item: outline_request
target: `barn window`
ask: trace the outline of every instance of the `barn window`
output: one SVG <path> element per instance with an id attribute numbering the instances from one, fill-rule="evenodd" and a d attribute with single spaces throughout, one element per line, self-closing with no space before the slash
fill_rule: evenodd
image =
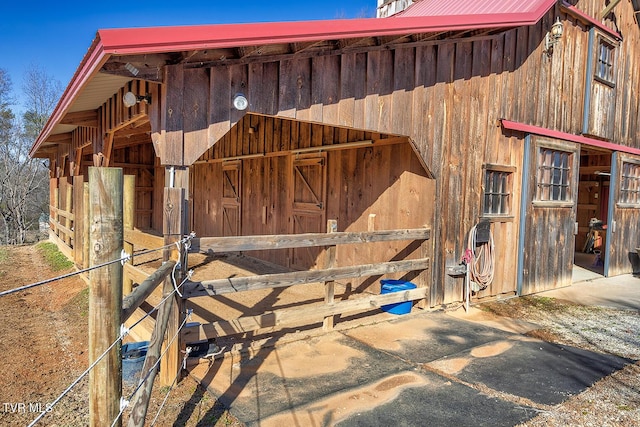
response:
<path id="1" fill-rule="evenodd" d="M 597 61 L 595 71 L 595 76 L 598 81 L 612 85 L 614 84 L 615 51 L 615 46 L 602 38 L 599 38 L 597 54 Z"/>
<path id="2" fill-rule="evenodd" d="M 640 205 L 640 164 L 638 164 L 627 162 L 623 162 L 622 169 L 622 175 L 620 193 L 620 203 L 631 205 Z"/>
<path id="3" fill-rule="evenodd" d="M 571 166 L 573 153 L 540 146 L 539 153 L 537 171 L 537 185 L 536 200 L 540 201 L 565 202 L 571 201 L 572 196 L 570 191 L 571 175 Z"/>
<path id="4" fill-rule="evenodd" d="M 485 165 L 484 183 L 483 192 L 483 217 L 494 217 L 509 216 L 513 213 L 511 207 L 513 174 L 515 168 L 507 166 L 489 165 Z"/>

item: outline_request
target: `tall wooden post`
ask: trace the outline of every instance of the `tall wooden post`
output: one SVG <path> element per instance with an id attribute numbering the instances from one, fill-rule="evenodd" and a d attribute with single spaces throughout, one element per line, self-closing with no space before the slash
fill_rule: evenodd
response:
<path id="1" fill-rule="evenodd" d="M 66 181 L 66 185 L 65 190 L 66 188 L 65 203 L 65 209 L 64 209 L 67 213 L 65 220 L 65 226 L 68 230 L 72 230 L 71 220 L 69 215 L 72 213 L 73 207 L 73 192 L 72 179 L 67 177 Z M 71 243 L 72 236 L 65 233 L 65 242 L 68 246 L 72 246 L 72 241 Z M 73 243 L 75 246 L 75 241 Z"/>
<path id="2" fill-rule="evenodd" d="M 164 214 L 163 227 L 164 241 L 167 245 L 180 240 L 186 233 L 186 229 L 188 210 L 188 193 L 189 177 L 188 168 L 175 168 L 167 171 L 168 184 L 173 184 L 173 187 L 167 186 L 164 191 Z M 181 370 L 181 352 L 185 346 L 179 336 L 168 349 L 160 364 L 160 381 L 162 385 L 170 385 Z M 178 333 L 181 324 L 185 316 L 184 311 L 185 304 L 180 296 L 174 293 L 174 303 L 168 320 L 166 338 L 167 342 Z M 181 259 L 181 253 L 173 245 L 170 249 L 166 250 L 164 256 L 165 260 L 171 259 L 181 262 L 181 267 L 179 273 L 175 279 L 178 286 L 184 278 L 187 270 L 186 259 Z M 173 284 L 168 277 L 163 286 L 163 294 L 168 294 L 174 290 Z M 174 174 L 171 179 L 170 174 Z"/>
<path id="3" fill-rule="evenodd" d="M 83 202 L 84 208 L 83 212 L 84 216 L 83 221 L 83 227 L 84 235 L 82 252 L 83 250 L 83 268 L 89 268 L 90 237 L 89 239 L 90 229 L 90 208 L 89 187 L 89 183 L 86 181 L 83 185 Z"/>
<path id="4" fill-rule="evenodd" d="M 125 230 L 133 230 L 135 222 L 135 175 L 124 175 L 123 198 L 123 225 Z M 123 274 L 123 294 L 126 295 L 132 293 L 133 283 L 132 279 L 127 274 Z M 132 244 L 128 242 L 124 242 L 124 248 L 126 252 L 132 256 L 129 262 L 133 263 L 133 254 L 134 248 Z"/>
<path id="5" fill-rule="evenodd" d="M 123 181 L 122 168 L 101 168 L 89 167 L 89 177 L 90 265 L 93 266 L 120 259 L 123 246 L 123 218 L 122 199 Z M 122 266 L 119 261 L 90 271 L 89 314 L 89 362 L 93 363 L 117 340 L 120 334 L 122 303 Z M 108 353 L 89 373 L 89 398 L 90 426 L 111 425 L 118 415 L 122 390 L 121 365 L 121 347 L 119 342 Z"/>
<path id="6" fill-rule="evenodd" d="M 334 245 L 326 248 L 325 257 L 325 268 L 330 269 L 335 266 L 336 254 L 336 246 Z M 327 281 L 325 284 L 325 304 L 334 304 L 335 285 L 335 281 Z M 323 330 L 333 330 L 335 321 L 334 315 L 324 317 L 323 324 Z M 327 233 L 333 233 L 337 232 L 337 220 L 327 220 Z"/>
<path id="7" fill-rule="evenodd" d="M 123 221 L 124 229 L 129 230 L 133 230 L 135 223 L 135 175 L 124 175 L 123 188 Z"/>

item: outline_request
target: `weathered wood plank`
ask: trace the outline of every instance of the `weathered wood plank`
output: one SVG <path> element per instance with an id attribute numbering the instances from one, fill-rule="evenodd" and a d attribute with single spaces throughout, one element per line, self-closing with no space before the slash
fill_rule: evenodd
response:
<path id="1" fill-rule="evenodd" d="M 179 65 L 171 65 L 165 67 L 166 97 L 166 104 L 163 111 L 163 127 L 165 135 L 161 157 L 161 163 L 165 165 L 182 165 L 184 160 L 184 140 L 183 142 L 184 130 L 183 92 L 184 84 L 184 70 L 181 64 Z"/>
<path id="2" fill-rule="evenodd" d="M 219 237 L 205 237 L 192 239 L 192 251 L 209 252 L 228 252 L 308 247 L 313 246 L 331 246 L 343 244 L 352 244 L 374 242 L 406 240 L 428 240 L 431 236 L 431 230 L 426 228 L 419 229 L 391 230 L 368 232 L 338 232 L 329 234 L 323 233 L 308 233 L 289 235 L 274 235 Z"/>
<path id="3" fill-rule="evenodd" d="M 344 267 L 322 270 L 300 271 L 289 273 L 282 273 L 245 277 L 238 277 L 198 282 L 189 282 L 184 286 L 183 299 L 201 296 L 211 296 L 262 289 L 267 289 L 306 284 L 340 280 L 350 278 L 381 275 L 399 272 L 423 270 L 430 267 L 432 261 L 428 258 L 400 261 Z"/>
<path id="4" fill-rule="evenodd" d="M 164 243 L 162 236 L 155 235 L 142 231 L 134 229 L 135 230 L 124 230 L 124 240 L 134 245 L 138 249 L 142 248 L 147 249 L 154 249 L 162 247 Z"/>
<path id="5" fill-rule="evenodd" d="M 169 275 L 176 264 L 176 261 L 171 260 L 164 263 L 160 268 L 140 282 L 139 286 L 135 288 L 135 290 L 124 298 L 122 304 L 122 316 L 121 321 L 125 323 L 135 311 L 153 292 L 162 281 Z M 125 263 L 125 270 L 127 265 L 130 265 Z"/>
<path id="6" fill-rule="evenodd" d="M 379 309 L 383 305 L 417 300 L 425 298 L 428 291 L 425 287 L 409 290 L 337 302 L 330 304 L 299 308 L 278 310 L 257 316 L 243 317 L 226 321 L 222 321 L 196 326 L 188 326 L 183 329 L 183 337 L 186 341 L 191 342 L 256 331 L 260 329 L 279 327 L 298 324 L 302 322 L 320 322 L 323 318 L 332 317 L 336 315 L 360 311 L 367 311 Z"/>
<path id="7" fill-rule="evenodd" d="M 210 77 L 207 69 L 185 70 L 184 77 L 183 104 L 184 148 L 184 164 L 190 165 L 198 159 L 213 143 L 209 139 L 209 131 L 208 124 L 210 103 L 209 100 L 210 94 L 208 90 L 210 83 Z M 228 108 L 231 104 L 227 104 Z"/>

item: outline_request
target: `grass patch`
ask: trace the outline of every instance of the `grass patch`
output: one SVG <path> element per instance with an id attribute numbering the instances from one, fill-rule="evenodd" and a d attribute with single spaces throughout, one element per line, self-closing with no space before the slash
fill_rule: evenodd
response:
<path id="1" fill-rule="evenodd" d="M 88 317 L 89 297 L 89 288 L 87 287 L 76 294 L 66 305 L 66 309 L 75 309 L 79 313 L 81 317 Z"/>
<path id="2" fill-rule="evenodd" d="M 575 304 L 553 298 L 540 296 L 524 296 L 517 298 L 513 298 L 506 300 L 483 303 L 477 307 L 483 311 L 488 312 L 498 315 L 515 318 L 519 318 L 533 311 L 554 312 L 564 311 L 570 305 Z"/>
<path id="3" fill-rule="evenodd" d="M 40 254 L 44 257 L 46 261 L 52 269 L 52 270 L 57 271 L 66 270 L 70 268 L 75 264 L 67 258 L 60 252 L 55 244 L 51 242 L 42 242 L 35 245 Z"/>
<path id="4" fill-rule="evenodd" d="M 9 258 L 9 251 L 7 248 L 3 247 L 1 248 L 0 249 L 0 263 L 5 263 Z"/>

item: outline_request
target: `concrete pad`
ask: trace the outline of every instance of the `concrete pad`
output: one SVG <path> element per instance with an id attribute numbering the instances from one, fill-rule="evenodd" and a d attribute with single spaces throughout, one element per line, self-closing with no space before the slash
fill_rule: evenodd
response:
<path id="1" fill-rule="evenodd" d="M 428 364 L 431 368 L 455 376 L 465 382 L 473 384 L 482 384 L 492 389 L 528 399 L 534 402 L 546 405 L 554 405 L 562 402 L 571 396 L 580 393 L 597 381 L 622 368 L 631 361 L 614 356 L 558 345 L 536 340 L 514 339 L 489 344 Z"/>
<path id="2" fill-rule="evenodd" d="M 584 282 L 576 283 L 568 287 L 549 291 L 542 292 L 536 295 L 563 299 L 584 305 L 593 305 L 624 309 L 640 310 L 640 278 L 634 276 L 629 274 L 605 278 L 600 275 L 600 278 Z"/>
<path id="3" fill-rule="evenodd" d="M 477 323 L 473 323 L 457 319 L 440 312 L 426 312 L 421 314 L 402 316 L 388 322 L 353 329 L 345 332 L 346 335 L 373 347 L 398 356 L 413 363 L 422 364 L 484 344 L 509 337 L 509 333 Z"/>
<path id="4" fill-rule="evenodd" d="M 434 374 L 423 373 L 428 380 L 428 385 L 408 389 L 401 391 L 397 398 L 392 401 L 376 407 L 350 416 L 336 425 L 342 427 L 381 427 L 394 426 L 398 427 L 429 426 L 438 426 L 477 427 L 482 426 L 503 427 L 510 427 L 524 422 L 538 415 L 536 411 L 527 406 L 494 398 L 461 384 L 449 381 Z M 334 425 L 332 424 L 313 424 L 317 425 Z"/>
<path id="5" fill-rule="evenodd" d="M 336 332 L 321 337 L 290 343 L 279 347 L 262 349 L 255 355 L 240 360 L 229 358 L 217 361 L 208 369 L 203 365 L 197 367 L 190 373 L 199 381 L 242 421 L 248 425 L 253 425 L 270 416 L 321 400 L 326 396 L 373 382 L 408 369 L 412 366 L 393 356 L 385 354 Z"/>
<path id="6" fill-rule="evenodd" d="M 260 427 L 307 426 L 332 426 L 341 421 L 362 413 L 366 413 L 386 404 L 392 404 L 403 391 L 416 388 L 430 388 L 436 384 L 420 373 L 404 371 L 383 378 L 372 383 L 364 384 L 362 386 L 327 395 L 311 403 L 295 408 L 281 412 L 265 419 L 260 420 Z M 439 384 L 443 381 L 438 378 L 434 377 Z"/>

